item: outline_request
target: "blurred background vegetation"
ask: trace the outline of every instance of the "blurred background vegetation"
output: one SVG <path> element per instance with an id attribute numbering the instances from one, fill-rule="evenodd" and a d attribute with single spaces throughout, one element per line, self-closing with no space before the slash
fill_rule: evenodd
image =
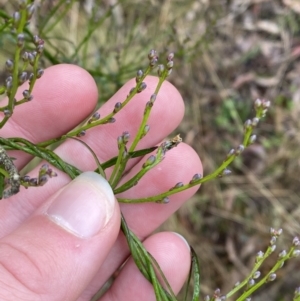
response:
<path id="1" fill-rule="evenodd" d="M 283 228 L 284 233 L 278 244 L 279 251 L 291 245 L 292 237 L 300 234 L 300 58 L 300 0 L 197 0 L 121 0 L 35 1 L 37 8 L 29 29 L 45 40 L 44 67 L 64 62 L 77 64 L 85 68 L 94 76 L 100 91 L 99 104 L 107 99 L 141 68 L 147 64 L 146 56 L 150 49 L 156 49 L 163 57 L 170 51 L 175 53 L 175 67 L 169 79 L 180 91 L 186 104 L 185 118 L 176 133 L 180 132 L 185 142 L 193 146 L 202 159 L 205 174 L 214 170 L 223 160 L 228 151 L 241 143 L 243 122 L 253 115 L 253 101 L 257 98 L 267 98 L 273 103 L 267 118 L 258 126 L 258 142 L 246 150 L 232 168 L 233 175 L 204 185 L 196 195 L 163 225 L 162 229 L 177 231 L 186 237 L 198 254 L 201 267 L 202 296 L 210 294 L 218 287 L 225 294 L 238 281 L 248 275 L 257 252 L 266 248 L 270 240 L 269 227 Z M 279 271 L 277 280 L 256 293 L 252 300 L 291 300 L 294 290 L 300 283 L 300 261 L 292 260 Z M 6 33 L 0 36 L 0 63 L 4 66 L 5 60 L 11 56 L 11 35 Z M 17 1 L 0 0 L 0 9 L 11 15 L 17 6 Z M 2 73 L 1 80 L 6 77 Z"/>

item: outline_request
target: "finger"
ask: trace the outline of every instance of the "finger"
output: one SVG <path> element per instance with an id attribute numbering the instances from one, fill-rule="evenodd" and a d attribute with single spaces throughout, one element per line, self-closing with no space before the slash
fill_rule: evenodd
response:
<path id="1" fill-rule="evenodd" d="M 73 65 L 62 64 L 47 68 L 42 78 L 36 81 L 33 92 L 34 99 L 29 102 L 16 107 L 12 116 L 1 131 L 1 137 L 20 137 L 25 138 L 35 143 L 57 137 L 71 130 L 86 118 L 92 111 L 96 105 L 98 96 L 96 84 L 90 74 L 80 67 Z M 16 163 L 20 169 L 28 162 L 30 156 L 22 152 L 10 152 L 11 156 L 17 158 Z M 28 87 L 28 82 L 19 88 L 16 98 L 21 99 L 22 91 Z M 8 101 L 3 99 L 2 104 Z"/>
<path id="2" fill-rule="evenodd" d="M 189 183 L 193 176 L 197 173 L 202 174 L 203 170 L 201 162 L 197 153 L 187 144 L 181 143 L 175 148 L 167 152 L 163 161 L 145 174 L 137 184 L 130 189 L 122 193 L 117 195 L 117 198 L 135 199 L 151 197 L 162 193 L 168 191 L 180 182 L 185 184 Z M 168 204 L 146 203 L 120 204 L 121 209 L 125 217 L 129 228 L 139 237 L 143 239 L 159 226 L 183 204 L 186 200 L 190 199 L 195 192 L 200 188 L 196 186 L 176 194 L 170 195 Z M 144 160 L 142 160 L 132 168 L 124 177 L 121 182 L 125 182 L 133 177 L 142 167 Z"/>
<path id="3" fill-rule="evenodd" d="M 153 173 L 147 173 L 139 184 L 131 189 L 125 192 L 121 195 L 132 198 L 146 197 L 161 193 L 168 190 L 178 182 L 188 183 L 195 173 L 202 173 L 202 167 L 201 162 L 196 152 L 188 145 L 182 143 L 177 147 L 168 152 L 165 158 Z M 121 210 L 128 226 L 141 240 L 145 239 L 155 229 L 160 225 L 180 207 L 185 202 L 190 199 L 199 187 L 197 186 L 170 196 L 170 202 L 166 204 L 147 203 L 141 204 L 120 204 Z M 119 268 L 129 255 L 129 250 L 123 234 L 121 233 L 106 260 L 90 284 L 88 288 L 84 293 L 84 298 L 79 301 L 89 300 L 116 270 Z"/>
<path id="4" fill-rule="evenodd" d="M 145 240 L 144 245 L 147 250 L 156 260 L 169 283 L 174 293 L 177 294 L 182 287 L 185 281 L 189 271 L 191 258 L 190 257 L 190 249 L 187 243 L 182 236 L 172 233 L 163 232 L 154 235 Z M 103 301 L 126 300 L 136 301 L 140 300 L 147 301 L 155 300 L 154 289 L 148 280 L 143 276 L 134 263 L 133 259 L 130 259 L 117 277 L 112 286 L 100 300 Z"/>
<path id="5" fill-rule="evenodd" d="M 81 175 L 50 198 L 38 212 L 28 221 L 15 231 L 0 240 L 0 273 L 1 277 L 0 288 L 1 298 L 5 300 L 39 300 L 50 301 L 57 300 L 72 301 L 77 299 L 98 270 L 111 248 L 118 234 L 120 225 L 120 216 L 119 209 L 109 185 L 102 177 L 92 172 L 88 172 Z"/>
<path id="6" fill-rule="evenodd" d="M 118 151 L 117 142 L 117 136 L 121 134 L 124 130 L 128 130 L 132 133 L 136 132 L 143 114 L 144 107 L 157 85 L 158 79 L 154 77 L 150 77 L 146 80 L 148 87 L 146 90 L 139 94 L 122 110 L 116 116 L 116 123 L 93 128 L 87 131 L 84 141 L 91 147 L 99 158 L 101 162 L 105 161 L 116 155 Z M 40 206 L 42 202 L 70 180 L 67 175 L 54 169 L 58 173 L 58 177 L 50 180 L 46 185 L 41 188 L 31 188 L 26 190 L 21 187 L 22 199 L 21 204 L 18 195 L 5 200 L 0 203 L 0 236 L 5 235 L 17 227 Z M 172 131 L 177 127 L 183 116 L 183 101 L 178 91 L 170 83 L 166 82 L 162 85 L 161 90 L 157 97 L 149 122 L 151 128 L 149 133 L 141 142 L 140 148 L 153 146 L 162 140 Z M 57 149 L 57 153 L 65 160 L 70 163 L 85 171 L 90 170 L 94 170 L 96 167 L 95 161 L 89 150 L 77 141 L 71 140 L 67 140 Z M 112 111 L 115 103 L 125 98 L 134 83 L 132 79 L 120 89 L 105 105 L 101 112 L 102 115 Z M 38 173 L 38 167 L 28 174 L 34 178 Z M 134 163 L 129 161 L 129 169 Z M 167 107 L 171 107 L 171 110 L 166 110 Z"/>
<path id="7" fill-rule="evenodd" d="M 88 144 L 95 152 L 101 162 L 105 162 L 118 154 L 117 137 L 121 135 L 124 131 L 128 131 L 131 137 L 128 144 L 128 149 L 138 130 L 143 117 L 146 103 L 148 102 L 158 83 L 158 77 L 148 76 L 145 80 L 147 87 L 143 92 L 138 94 L 119 112 L 115 115 L 116 123 L 102 125 L 88 130 L 82 140 Z M 174 131 L 181 121 L 184 113 L 184 104 L 181 96 L 175 87 L 168 82 L 164 82 L 153 107 L 147 124 L 150 126 L 150 131 L 139 143 L 137 149 L 152 147 L 160 142 L 173 131 Z M 69 163 L 74 165 L 83 170 L 92 170 L 96 168 L 96 164 L 88 149 L 76 141 L 72 140 L 68 140 L 57 149 L 57 153 L 62 157 L 67 159 Z M 115 103 L 125 100 L 130 90 L 136 84 L 134 79 L 128 82 L 107 102 L 100 108 L 99 113 L 103 117 L 110 113 L 114 110 Z M 130 169 L 137 160 L 130 160 L 127 166 L 126 170 Z M 109 174 L 108 170 L 105 171 Z"/>

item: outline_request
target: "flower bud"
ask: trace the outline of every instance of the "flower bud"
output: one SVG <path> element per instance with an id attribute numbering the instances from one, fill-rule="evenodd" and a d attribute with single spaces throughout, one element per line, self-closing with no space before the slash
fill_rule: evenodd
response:
<path id="1" fill-rule="evenodd" d="M 249 139 L 249 144 L 252 144 L 256 141 L 257 137 L 256 135 L 251 135 Z"/>
<path id="2" fill-rule="evenodd" d="M 251 122 L 253 127 L 256 127 L 257 126 L 259 122 L 259 118 L 255 117 L 251 120 L 253 121 Z"/>
<path id="3" fill-rule="evenodd" d="M 285 257 L 287 254 L 286 250 L 283 250 L 283 251 L 279 253 L 278 257 L 281 258 Z"/>
<path id="4" fill-rule="evenodd" d="M 236 155 L 240 155 L 244 150 L 245 149 L 244 145 L 239 145 L 235 151 L 235 152 Z"/>
<path id="5" fill-rule="evenodd" d="M 116 113 L 119 111 L 120 111 L 120 110 L 122 107 L 122 103 L 121 102 L 117 102 L 114 107 L 114 108 L 113 112 Z"/>
<path id="6" fill-rule="evenodd" d="M 172 61 L 174 58 L 174 53 L 169 53 L 169 55 L 167 57 L 167 61 Z"/>
<path id="7" fill-rule="evenodd" d="M 199 173 L 195 174 L 192 178 L 192 180 L 188 183 L 192 184 L 196 182 L 202 178 L 202 175 Z"/>
<path id="8" fill-rule="evenodd" d="M 22 92 L 23 96 L 25 99 L 29 99 L 30 95 L 31 95 L 29 90 L 25 89 L 27 90 L 25 90 Z"/>
<path id="9" fill-rule="evenodd" d="M 156 57 L 157 57 L 157 52 L 156 51 L 152 49 L 152 51 L 151 49 L 148 55 L 149 60 L 151 60 Z"/>
<path id="10" fill-rule="evenodd" d="M 142 82 L 139 86 L 137 92 L 138 93 L 139 93 L 146 89 L 147 86 L 145 82 Z"/>
<path id="11" fill-rule="evenodd" d="M 300 241 L 298 237 L 294 237 L 293 240 L 293 242 L 292 242 L 294 246 L 298 246 L 300 243 Z"/>
<path id="12" fill-rule="evenodd" d="M 83 130 L 81 131 L 76 135 L 77 137 L 81 137 L 85 136 L 86 132 L 87 131 Z"/>
<path id="13" fill-rule="evenodd" d="M 28 60 L 28 52 L 25 51 L 22 55 L 22 58 L 24 62 L 27 62 Z"/>
<path id="14" fill-rule="evenodd" d="M 268 276 L 267 281 L 268 282 L 270 282 L 275 280 L 276 278 L 276 274 L 274 273 L 272 273 Z"/>
<path id="15" fill-rule="evenodd" d="M 158 71 L 158 76 L 162 76 L 163 73 L 165 69 L 165 66 L 161 64 L 159 66 L 158 64 L 157 73 Z"/>
<path id="16" fill-rule="evenodd" d="M 152 155 L 150 157 L 149 156 L 143 165 L 143 168 L 150 166 L 154 163 L 155 163 L 156 159 L 156 156 Z"/>
<path id="17" fill-rule="evenodd" d="M 260 271 L 256 271 L 253 275 L 253 279 L 258 279 L 260 277 L 261 273 Z"/>
<path id="18" fill-rule="evenodd" d="M 44 70 L 40 68 L 40 69 L 37 70 L 36 76 L 38 79 L 41 78 L 44 73 Z"/>
<path id="19" fill-rule="evenodd" d="M 17 46 L 21 48 L 22 47 L 24 46 L 25 39 L 25 35 L 22 33 L 21 33 L 17 35 Z"/>
<path id="20" fill-rule="evenodd" d="M 123 139 L 123 143 L 126 143 L 124 144 L 128 143 L 129 139 L 130 139 L 130 135 L 128 131 L 124 131 L 122 135 Z"/>
<path id="21" fill-rule="evenodd" d="M 19 77 L 18 81 L 19 85 L 23 84 L 27 79 L 27 73 L 28 72 L 24 71 L 23 72 L 22 71 L 20 75 L 19 73 Z"/>
<path id="22" fill-rule="evenodd" d="M 20 12 L 16 11 L 16 13 L 15 11 L 12 18 L 13 20 L 13 24 L 15 28 L 17 28 L 19 24 L 21 17 Z"/>

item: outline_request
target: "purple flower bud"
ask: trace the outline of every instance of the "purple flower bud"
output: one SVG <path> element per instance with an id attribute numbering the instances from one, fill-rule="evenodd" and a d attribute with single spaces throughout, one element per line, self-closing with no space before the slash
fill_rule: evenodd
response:
<path id="1" fill-rule="evenodd" d="M 164 197 L 162 200 L 162 204 L 168 204 L 170 201 L 169 197 Z"/>
<path id="2" fill-rule="evenodd" d="M 17 28 L 19 24 L 21 17 L 20 13 L 18 11 L 14 12 L 12 19 L 13 17 L 13 24 L 15 28 Z"/>
<path id="3" fill-rule="evenodd" d="M 300 243 L 300 241 L 298 237 L 294 237 L 293 240 L 293 242 L 292 242 L 294 246 L 298 246 Z"/>
<path id="4" fill-rule="evenodd" d="M 259 118 L 256 117 L 252 119 L 252 123 L 251 121 L 253 127 L 256 127 L 257 126 L 259 122 Z"/>
<path id="5" fill-rule="evenodd" d="M 250 278 L 248 282 L 248 286 L 247 284 L 248 288 L 252 287 L 255 283 L 255 280 L 251 278 Z"/>
<path id="6" fill-rule="evenodd" d="M 245 149 L 244 145 L 239 145 L 235 151 L 235 152 L 236 155 L 240 155 L 244 150 Z"/>
<path id="7" fill-rule="evenodd" d="M 119 111 L 120 111 L 120 110 L 122 107 L 122 103 L 121 102 L 117 102 L 114 107 L 114 108 L 113 112 L 116 113 Z"/>
<path id="8" fill-rule="evenodd" d="M 258 279 L 260 277 L 261 273 L 260 271 L 256 271 L 253 275 L 253 279 Z"/>
<path id="9" fill-rule="evenodd" d="M 109 123 L 113 123 L 117 120 L 114 118 L 108 118 L 110 119 L 106 122 Z"/>
<path id="10" fill-rule="evenodd" d="M 172 69 L 174 65 L 174 62 L 173 61 L 169 61 L 167 64 L 167 69 Z"/>
<path id="11" fill-rule="evenodd" d="M 23 47 L 24 45 L 25 39 L 25 35 L 23 33 L 19 33 L 21 34 L 18 34 L 17 39 L 17 46 L 19 47 Z"/>
<path id="12" fill-rule="evenodd" d="M 158 94 L 152 94 L 150 98 L 150 102 L 154 103 L 156 99 L 157 95 Z"/>
<path id="13" fill-rule="evenodd" d="M 167 61 L 172 61 L 174 58 L 174 53 L 169 53 L 169 55 L 167 57 Z"/>
<path id="14" fill-rule="evenodd" d="M 8 59 L 5 64 L 5 66 L 6 70 L 10 72 L 11 71 L 13 70 L 14 64 L 13 60 L 9 59 Z"/>
<path id="15" fill-rule="evenodd" d="M 33 38 L 33 42 L 36 46 L 37 44 L 38 46 L 39 42 L 40 39 L 38 35 L 34 35 Z"/>
<path id="16" fill-rule="evenodd" d="M 81 137 L 85 136 L 86 132 L 87 131 L 83 130 L 81 131 L 76 135 L 77 137 Z"/>
<path id="17" fill-rule="evenodd" d="M 41 175 L 43 176 L 39 177 L 38 182 L 38 186 L 43 186 L 48 180 L 48 176 L 46 175 Z"/>
<path id="18" fill-rule="evenodd" d="M 160 65 L 159 64 L 157 68 L 158 76 L 162 76 L 163 73 L 165 69 L 165 66 L 161 64 Z"/>
<path id="19" fill-rule="evenodd" d="M 23 71 L 23 73 L 22 71 L 20 75 L 19 73 L 19 80 L 18 81 L 19 85 L 23 84 L 27 79 L 27 72 Z"/>
<path id="20" fill-rule="evenodd" d="M 192 178 L 192 180 L 188 183 L 192 184 L 196 182 L 202 178 L 202 175 L 200 173 L 196 173 Z"/>
<path id="21" fill-rule="evenodd" d="M 277 240 L 276 236 L 272 236 L 270 242 L 269 242 L 272 247 L 273 244 L 274 246 Z"/>
<path id="22" fill-rule="evenodd" d="M 122 137 L 123 137 L 123 141 L 125 144 L 128 143 L 129 139 L 130 139 L 130 135 L 128 131 L 124 131 L 126 132 L 123 132 Z"/>
<path id="23" fill-rule="evenodd" d="M 3 114 L 4 112 L 5 117 L 10 117 L 12 114 L 10 110 L 8 109 L 4 109 Z"/>
<path id="24" fill-rule="evenodd" d="M 27 99 L 30 97 L 30 91 L 26 89 L 27 90 L 22 91 L 24 92 L 22 93 L 24 98 Z"/>
<path id="25" fill-rule="evenodd" d="M 32 53 L 28 53 L 28 59 L 30 64 L 33 65 L 34 63 L 35 57 Z"/>
<path id="26" fill-rule="evenodd" d="M 156 159 L 156 156 L 152 155 L 150 157 L 149 156 L 143 165 L 143 168 L 150 166 L 154 163 L 155 163 Z"/>
<path id="27" fill-rule="evenodd" d="M 139 93 L 146 89 L 147 86 L 145 82 L 144 82 L 140 83 L 140 84 L 138 88 L 137 93 Z"/>
<path id="28" fill-rule="evenodd" d="M 38 48 L 36 48 L 38 53 L 41 54 L 42 53 L 44 49 L 44 45 L 42 44 L 41 44 L 36 47 Z"/>
<path id="29" fill-rule="evenodd" d="M 40 68 L 40 69 L 37 70 L 36 76 L 37 78 L 41 78 L 44 73 L 44 70 Z"/>
<path id="30" fill-rule="evenodd" d="M 286 250 L 284 250 L 280 252 L 278 256 L 280 258 L 282 258 L 286 256 L 287 254 Z"/>
<path id="31" fill-rule="evenodd" d="M 262 103 L 263 102 L 259 99 L 256 99 L 254 103 L 254 105 L 255 109 L 259 109 L 261 107 Z"/>
<path id="32" fill-rule="evenodd" d="M 154 59 L 152 58 L 157 57 L 157 52 L 156 51 L 152 49 L 152 51 L 151 49 L 148 55 L 149 60 Z"/>
<path id="33" fill-rule="evenodd" d="M 256 135 L 251 135 L 249 139 L 249 144 L 252 144 L 256 141 L 257 137 Z"/>
<path id="34" fill-rule="evenodd" d="M 275 280 L 276 278 L 276 274 L 274 273 L 272 273 L 268 276 L 267 281 L 268 282 L 270 282 Z"/>
<path id="35" fill-rule="evenodd" d="M 256 258 L 256 262 L 259 262 L 262 258 L 263 260 L 264 255 L 265 254 L 261 251 L 260 250 L 257 254 Z"/>
<path id="36" fill-rule="evenodd" d="M 22 55 L 22 58 L 24 62 L 27 62 L 28 60 L 28 52 L 25 51 Z"/>

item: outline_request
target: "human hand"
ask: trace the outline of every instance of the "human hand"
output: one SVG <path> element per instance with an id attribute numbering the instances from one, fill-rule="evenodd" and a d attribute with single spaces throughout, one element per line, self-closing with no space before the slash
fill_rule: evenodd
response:
<path id="1" fill-rule="evenodd" d="M 157 260 L 175 293 L 179 291 L 184 282 L 190 266 L 190 251 L 185 241 L 174 233 L 150 234 L 196 192 L 196 187 L 171 196 L 170 203 L 166 205 L 150 203 L 144 204 L 118 204 L 115 199 L 107 182 L 100 176 L 92 172 L 84 173 L 71 182 L 68 176 L 62 172 L 55 170 L 59 175 L 40 188 L 21 189 L 20 194 L 0 201 L 0 300 L 39 300 L 48 301 L 89 300 L 130 255 L 126 241 L 120 230 L 120 210 L 122 211 L 129 227 L 144 243 L 147 249 Z M 43 77 L 36 83 L 32 101 L 16 108 L 12 117 L 1 131 L 3 137 L 22 137 L 36 143 L 60 136 L 68 132 L 91 114 L 96 104 L 98 96 L 97 88 L 91 76 L 81 68 L 71 65 L 57 65 L 47 69 Z M 145 197 L 158 194 L 169 189 L 179 181 L 188 182 L 195 173 L 202 173 L 202 166 L 197 154 L 186 144 L 182 143 L 167 154 L 166 159 L 143 177 L 138 185 L 117 196 L 129 198 Z M 138 95 L 116 115 L 116 122 L 90 129 L 82 139 L 92 148 L 101 163 L 117 155 L 117 137 L 126 129 L 133 137 L 136 132 L 143 114 L 145 104 L 153 92 L 158 79 L 154 77 L 146 77 L 147 89 Z M 145 138 L 140 141 L 139 148 L 148 148 L 159 143 L 178 126 L 183 116 L 184 107 L 182 99 L 177 90 L 171 84 L 164 82 L 150 116 L 149 124 L 151 129 Z M 125 300 L 155 300 L 153 288 L 137 269 L 133 261 L 129 259 L 111 287 L 100 301 Z M 84 171 L 96 170 L 95 162 L 90 152 L 79 142 L 69 139 L 56 149 L 57 154 L 69 163 Z M 133 80 L 127 83 L 107 102 L 99 110 L 102 117 L 111 112 L 115 103 L 124 99 L 134 84 Z M 20 170 L 31 160 L 29 155 L 13 150 L 9 155 L 16 158 L 15 163 Z M 142 163 L 138 158 L 129 161 L 123 181 L 128 179 L 140 169 Z M 38 172 L 38 166 L 28 174 L 34 177 Z M 107 169 L 108 174 L 112 171 Z"/>

